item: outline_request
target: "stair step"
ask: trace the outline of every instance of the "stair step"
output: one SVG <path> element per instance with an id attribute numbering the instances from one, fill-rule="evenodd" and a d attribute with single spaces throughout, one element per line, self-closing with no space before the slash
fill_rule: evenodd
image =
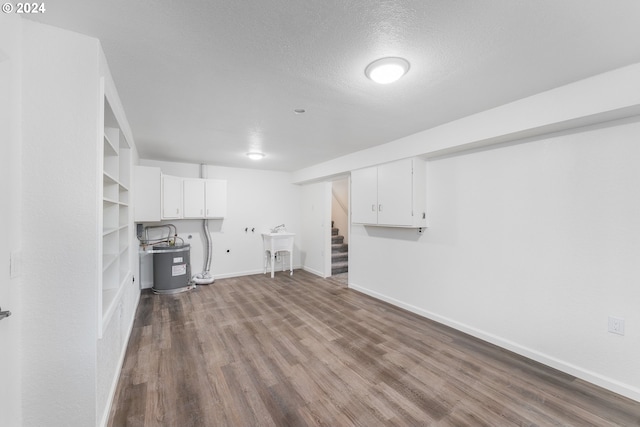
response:
<path id="1" fill-rule="evenodd" d="M 332 236 L 335 236 L 339 234 L 339 229 L 334 227 L 332 227 L 331 232 Z"/>
<path id="2" fill-rule="evenodd" d="M 339 244 L 343 243 L 344 239 L 344 236 L 338 235 L 334 236 L 332 236 L 332 244 Z"/>
<path id="3" fill-rule="evenodd" d="M 336 274 L 343 273 L 348 271 L 348 263 L 349 262 L 345 261 L 344 262 L 336 263 L 332 264 L 332 274 Z"/>
<path id="4" fill-rule="evenodd" d="M 331 254 L 332 264 L 336 262 L 345 261 L 348 259 L 348 252 L 334 252 Z"/>
<path id="5" fill-rule="evenodd" d="M 348 250 L 348 244 L 342 243 L 340 244 L 333 244 L 331 245 L 332 253 L 339 252 L 347 252 Z"/>

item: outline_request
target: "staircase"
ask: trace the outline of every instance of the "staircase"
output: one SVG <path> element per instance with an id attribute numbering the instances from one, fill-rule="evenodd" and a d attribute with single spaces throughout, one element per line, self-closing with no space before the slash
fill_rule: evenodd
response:
<path id="1" fill-rule="evenodd" d="M 332 235 L 332 254 L 331 252 L 332 260 L 332 275 L 348 272 L 348 245 L 344 243 L 344 236 L 338 234 L 340 229 L 333 227 L 333 220 L 332 222 L 332 227 L 331 231 Z"/>

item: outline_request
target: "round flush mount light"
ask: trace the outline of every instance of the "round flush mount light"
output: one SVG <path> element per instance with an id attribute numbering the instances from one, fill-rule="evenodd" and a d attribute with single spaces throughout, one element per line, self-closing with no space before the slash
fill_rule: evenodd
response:
<path id="1" fill-rule="evenodd" d="M 408 61 L 403 58 L 395 57 L 386 57 L 374 61 L 367 66 L 365 70 L 365 75 L 374 82 L 381 84 L 386 84 L 394 82 L 401 78 L 405 74 L 409 71 L 410 65 Z"/>
<path id="2" fill-rule="evenodd" d="M 265 156 L 265 154 L 260 152 L 250 152 L 246 154 L 250 159 L 255 160 L 260 160 L 264 158 Z"/>

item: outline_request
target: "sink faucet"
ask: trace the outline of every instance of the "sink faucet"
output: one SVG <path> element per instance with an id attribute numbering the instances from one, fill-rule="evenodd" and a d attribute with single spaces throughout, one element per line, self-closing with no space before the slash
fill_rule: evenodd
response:
<path id="1" fill-rule="evenodd" d="M 271 228 L 271 233 L 278 233 L 280 231 L 285 229 L 285 224 L 282 224 L 277 226 L 272 229 Z"/>

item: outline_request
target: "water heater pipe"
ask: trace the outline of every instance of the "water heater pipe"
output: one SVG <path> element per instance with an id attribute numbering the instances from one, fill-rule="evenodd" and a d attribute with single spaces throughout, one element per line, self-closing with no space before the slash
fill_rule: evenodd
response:
<path id="1" fill-rule="evenodd" d="M 215 279 L 210 273 L 211 264 L 212 258 L 212 243 L 209 231 L 207 219 L 203 219 L 203 226 L 204 234 L 206 241 L 205 256 L 205 260 L 202 272 L 193 276 L 192 281 L 198 285 L 202 285 L 209 284 L 213 283 Z M 204 173 L 206 165 L 202 164 L 201 167 L 201 173 L 200 171 L 201 178 L 204 178 L 205 173 Z"/>

